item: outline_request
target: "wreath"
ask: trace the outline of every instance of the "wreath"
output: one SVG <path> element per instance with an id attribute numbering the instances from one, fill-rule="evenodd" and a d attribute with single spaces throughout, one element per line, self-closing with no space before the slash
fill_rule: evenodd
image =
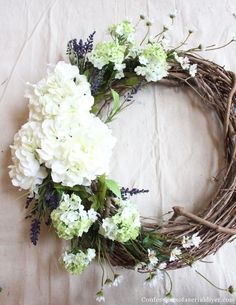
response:
<path id="1" fill-rule="evenodd" d="M 235 101 L 236 81 L 235 74 L 212 62 L 201 57 L 196 53 L 204 48 L 200 45 L 192 49 L 182 50 L 193 31 L 188 32 L 186 39 L 176 47 L 170 47 L 166 34 L 168 30 L 165 26 L 152 40 L 149 35 L 151 23 L 145 20 L 144 16 L 140 16 L 139 22 L 135 26 L 128 21 L 124 21 L 109 28 L 111 38 L 110 42 L 100 42 L 93 48 L 94 31 L 85 41 L 74 39 L 68 42 L 67 52 L 70 63 L 61 62 L 49 67 L 47 77 L 34 85 L 29 85 L 25 96 L 29 99 L 29 119 L 16 134 L 11 149 L 13 163 L 10 167 L 10 175 L 13 185 L 27 191 L 26 207 L 29 211 L 26 217 L 31 219 L 30 239 L 33 244 L 37 244 L 41 223 L 52 226 L 60 238 L 70 242 L 59 260 L 68 272 L 78 275 L 96 258 L 102 269 L 101 289 L 96 294 L 97 301 L 104 301 L 104 288 L 110 286 L 117 286 L 123 277 L 114 270 L 114 266 L 120 266 L 148 274 L 144 284 L 154 287 L 165 274 L 169 276 L 170 287 L 165 296 L 170 299 L 172 285 L 168 270 L 189 266 L 194 267 L 195 262 L 216 251 L 236 233 L 236 136 Z M 140 216 L 137 208 L 131 201 L 131 197 L 149 191 L 144 189 L 121 187 L 118 182 L 108 178 L 109 164 L 116 139 L 107 125 L 124 109 L 133 103 L 135 94 L 148 83 L 157 83 L 191 89 L 209 109 L 213 109 L 219 119 L 219 128 L 224 128 L 225 158 L 225 169 L 217 176 L 218 189 L 215 195 L 199 214 L 195 215 L 187 211 L 183 207 L 173 206 L 173 216 L 158 223 Z M 134 37 L 136 30 L 143 21 L 146 25 L 148 31 L 140 43 L 135 42 Z M 230 286 L 224 290 L 232 293 L 234 287 Z M 175 15 L 171 14 L 170 19 L 173 24 Z M 218 49 L 210 45 L 206 50 Z"/>

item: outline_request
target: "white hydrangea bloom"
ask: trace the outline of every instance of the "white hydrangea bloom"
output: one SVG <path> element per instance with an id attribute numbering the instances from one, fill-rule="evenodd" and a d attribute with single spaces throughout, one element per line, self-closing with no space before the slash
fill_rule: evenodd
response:
<path id="1" fill-rule="evenodd" d="M 37 193 L 38 186 L 42 183 L 43 179 L 47 177 L 47 172 L 40 159 L 38 155 L 37 150 L 40 145 L 39 141 L 41 133 L 40 124 L 36 122 L 29 122 L 24 124 L 21 128 L 16 134 L 14 138 L 14 143 L 11 147 L 11 151 L 13 164 L 9 166 L 10 170 L 9 174 L 13 185 L 21 188 L 33 192 Z"/>
<path id="2" fill-rule="evenodd" d="M 60 62 L 56 65 L 54 70 L 48 73 L 48 77 L 32 87 L 32 92 L 27 94 L 29 98 L 29 104 L 30 112 L 29 116 L 30 122 L 16 135 L 12 149 L 12 157 L 14 165 L 10 167 L 10 176 L 14 185 L 26 189 L 33 191 L 37 191 L 37 187 L 47 175 L 45 167 L 51 169 L 51 173 L 53 181 L 72 187 L 75 185 L 89 185 L 97 176 L 109 172 L 109 162 L 115 142 L 110 129 L 98 118 L 93 115 L 90 111 L 94 101 L 90 90 L 90 86 L 85 76 L 80 75 L 77 67 L 61 62 Z M 29 141 L 31 145 L 25 145 L 24 141 Z M 122 69 L 122 65 L 118 68 Z"/>
<path id="3" fill-rule="evenodd" d="M 25 96 L 29 98 L 29 120 L 41 121 L 54 118 L 55 116 L 69 114 L 71 113 L 82 114 L 90 111 L 94 101 L 90 89 L 90 85 L 84 75 L 80 75 L 78 67 L 63 62 L 59 62 L 53 71 L 48 70 L 48 77 L 40 81 L 35 85 L 32 85 L 31 88 Z"/>
<path id="4" fill-rule="evenodd" d="M 38 151 L 39 156 L 45 163 L 47 167 L 51 169 L 52 178 L 54 182 L 61 182 L 63 185 L 72 187 L 75 185 L 87 185 L 99 175 L 109 172 L 109 163 L 115 142 L 110 129 L 98 118 L 91 114 L 80 117 L 74 116 L 58 117 L 53 120 L 45 120 L 42 125 L 43 136 L 41 140 L 41 147 Z"/>

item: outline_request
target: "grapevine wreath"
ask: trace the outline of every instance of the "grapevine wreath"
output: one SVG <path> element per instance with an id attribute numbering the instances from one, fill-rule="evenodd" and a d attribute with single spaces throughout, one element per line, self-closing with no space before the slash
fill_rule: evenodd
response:
<path id="1" fill-rule="evenodd" d="M 193 31 L 176 47 L 170 47 L 167 37 L 168 28 L 164 26 L 162 31 L 152 38 L 149 34 L 151 23 L 145 20 L 144 16 L 140 16 L 138 23 L 133 26 L 128 20 L 109 27 L 110 41 L 98 43 L 93 49 L 94 31 L 85 42 L 76 39 L 69 41 L 67 51 L 70 63 L 60 62 L 49 68 L 47 77 L 34 85 L 29 84 L 26 96 L 29 100 L 29 118 L 14 137 L 14 143 L 11 147 L 13 163 L 10 167 L 10 175 L 13 185 L 27 191 L 26 207 L 29 211 L 26 217 L 31 219 L 30 237 L 33 244 L 37 243 L 41 224 L 52 225 L 60 239 L 68 240 L 68 246 L 59 261 L 70 273 L 78 275 L 96 258 L 102 269 L 101 289 L 97 292 L 96 299 L 104 302 L 104 288 L 110 286 L 117 286 L 123 277 L 114 271 L 114 266 L 121 266 L 142 273 L 148 273 L 144 284 L 154 287 L 168 270 L 189 266 L 193 267 L 195 262 L 216 251 L 236 234 L 236 199 L 235 195 L 236 181 L 236 136 L 235 101 L 236 81 L 235 74 L 212 62 L 196 54 L 203 49 L 201 45 L 195 48 L 185 50 L 187 40 Z M 213 109 L 219 119 L 219 128 L 224 128 L 225 157 L 225 166 L 216 179 L 218 190 L 212 199 L 198 215 L 188 212 L 182 207 L 174 206 L 171 218 L 157 223 L 150 219 L 140 217 L 137 207 L 131 202 L 132 196 L 149 191 L 142 189 L 131 189 L 123 187 L 108 177 L 109 163 L 115 140 L 108 125 L 120 112 L 134 101 L 134 95 L 148 83 L 160 83 L 170 86 L 187 87 L 200 97 L 201 102 L 209 109 Z M 146 23 L 147 32 L 142 41 L 137 43 L 134 39 L 136 30 L 141 23 Z M 170 297 L 172 284 L 170 278 L 170 288 L 166 293 L 166 297 Z M 224 290 L 232 293 L 234 287 L 230 286 Z M 175 17 L 172 13 L 170 19 L 172 25 Z M 210 45 L 206 50 L 218 49 Z"/>

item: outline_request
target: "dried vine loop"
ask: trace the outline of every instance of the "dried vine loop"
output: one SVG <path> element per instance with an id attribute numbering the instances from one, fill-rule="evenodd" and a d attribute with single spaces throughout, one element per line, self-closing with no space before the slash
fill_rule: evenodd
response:
<path id="1" fill-rule="evenodd" d="M 199 247 L 188 250 L 195 261 L 203 258 L 210 254 L 214 253 L 224 244 L 232 238 L 232 235 L 236 234 L 236 120 L 235 116 L 236 112 L 236 76 L 232 71 L 227 71 L 222 67 L 214 63 L 191 54 L 187 54 L 192 64 L 197 64 L 198 68 L 198 73 L 194 78 L 190 78 L 188 74 L 180 68 L 173 67 L 168 75 L 163 82 L 165 85 L 187 86 L 200 96 L 202 103 L 210 109 L 213 109 L 221 122 L 224 130 L 225 152 L 225 170 L 223 176 L 219 181 L 219 186 L 213 198 L 207 203 L 202 205 L 206 207 L 196 215 L 187 211 L 182 207 L 173 206 L 174 213 L 167 223 L 160 227 L 156 224 L 143 222 L 142 227 L 143 231 L 155 230 L 164 235 L 167 241 L 167 248 L 171 249 L 175 244 L 174 240 L 179 240 L 184 236 L 198 232 L 202 239 L 202 241 Z M 110 254 L 110 258 L 113 265 L 119 265 L 128 268 L 133 268 L 135 264 L 135 259 L 129 255 L 124 247 L 117 243 L 114 251 Z M 189 265 L 185 260 L 179 260 L 169 263 L 167 269 L 176 269 Z"/>

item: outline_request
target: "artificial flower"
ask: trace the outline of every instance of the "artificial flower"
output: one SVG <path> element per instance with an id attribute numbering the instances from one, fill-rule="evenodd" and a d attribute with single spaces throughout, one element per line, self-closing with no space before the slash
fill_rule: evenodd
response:
<path id="1" fill-rule="evenodd" d="M 148 82 L 152 81 L 156 81 L 160 80 L 168 74 L 167 56 L 161 44 L 154 42 L 149 42 L 140 52 L 138 58 L 140 66 L 139 64 L 134 70 L 135 71 L 137 75 L 141 75 L 145 77 Z"/>
<path id="2" fill-rule="evenodd" d="M 121 44 L 128 43 L 132 43 L 134 40 L 134 35 L 135 29 L 133 25 L 128 21 L 126 20 L 122 22 L 121 23 L 112 25 L 109 29 L 109 31 L 113 38 L 118 39 L 118 40 Z"/>
<path id="3" fill-rule="evenodd" d="M 9 174 L 13 185 L 37 194 L 38 190 L 38 186 L 42 183 L 43 179 L 47 177 L 48 174 L 45 167 L 39 157 L 37 150 L 40 146 L 41 128 L 40 124 L 37 122 L 28 122 L 21 127 L 21 129 L 14 135 L 14 143 L 11 147 L 11 152 L 13 164 L 9 166 L 10 171 Z"/>
<path id="4" fill-rule="evenodd" d="M 100 229 L 100 234 L 102 234 L 106 237 L 112 240 L 116 240 L 123 243 L 129 241 L 127 240 L 132 240 L 136 239 L 139 234 L 141 225 L 138 211 L 134 205 L 128 201 L 120 201 L 120 206 L 117 211 L 116 214 L 111 217 L 106 217 L 108 218 L 103 219 L 102 225 Z"/>
<path id="5" fill-rule="evenodd" d="M 180 255 L 182 254 L 181 250 L 177 247 L 175 247 L 171 252 L 171 254 L 169 260 L 170 262 L 178 260 Z"/>
<path id="6" fill-rule="evenodd" d="M 155 266 L 158 262 L 158 258 L 156 256 L 156 252 L 154 250 L 150 249 L 148 249 L 148 257 L 151 265 Z"/>
<path id="7" fill-rule="evenodd" d="M 193 246 L 195 247 L 199 247 L 201 241 L 201 237 L 197 235 L 199 234 L 198 233 L 199 232 L 195 233 L 190 237 L 191 236 L 183 236 L 182 243 L 183 248 L 187 249 L 193 247 Z"/>
<path id="8" fill-rule="evenodd" d="M 59 237 L 68 240 L 72 239 L 74 237 L 80 237 L 83 233 L 88 231 L 91 226 L 97 219 L 97 214 L 93 208 L 87 211 L 85 210 L 81 200 L 79 196 L 72 194 L 68 199 L 68 195 L 64 194 L 62 198 L 58 207 L 52 211 L 51 216 L 52 222 L 55 229 Z"/>
<path id="9" fill-rule="evenodd" d="M 97 292 L 96 297 L 96 301 L 99 302 L 105 302 L 104 292 L 102 288 L 101 290 Z"/>
<path id="10" fill-rule="evenodd" d="M 96 255 L 96 253 L 94 249 L 89 248 L 84 252 L 80 250 L 76 253 L 69 252 L 67 251 L 62 255 L 61 260 L 62 263 L 67 271 L 75 275 L 78 275 L 82 273 L 85 269 L 91 262 L 95 257 Z"/>

